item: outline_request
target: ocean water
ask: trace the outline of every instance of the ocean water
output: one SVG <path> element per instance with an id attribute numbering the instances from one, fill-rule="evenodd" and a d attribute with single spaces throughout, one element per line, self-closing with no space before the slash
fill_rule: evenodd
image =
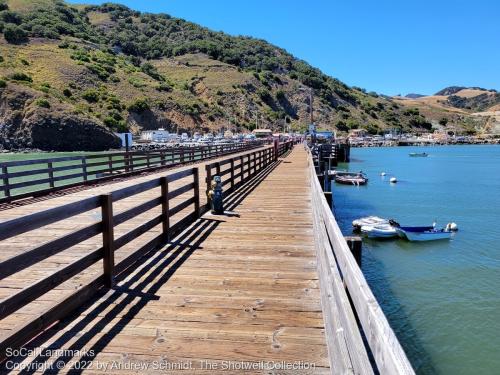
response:
<path id="1" fill-rule="evenodd" d="M 351 149 L 351 163 L 339 166 L 352 170 L 365 172 L 369 178 L 369 185 L 360 187 L 336 185 L 332 186 L 335 207 L 334 213 L 345 235 L 351 232 L 351 221 L 356 218 L 371 215 L 395 219 L 403 225 L 430 225 L 435 219 L 440 227 L 455 221 L 460 229 L 450 241 L 413 243 L 403 240 L 363 240 L 363 271 L 367 280 L 418 374 L 500 374 L 500 146 L 488 146 L 462 146 L 379 148 L 363 148 Z M 430 154 L 426 159 L 409 157 L 409 152 L 423 152 Z M 398 177 L 398 184 L 390 184 L 388 179 L 393 176 Z M 380 176 L 381 171 L 388 174 L 384 177 Z"/>

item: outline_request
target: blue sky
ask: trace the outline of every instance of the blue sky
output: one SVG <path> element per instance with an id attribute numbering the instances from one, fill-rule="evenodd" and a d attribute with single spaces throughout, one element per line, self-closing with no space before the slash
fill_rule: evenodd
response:
<path id="1" fill-rule="evenodd" d="M 413 93 L 431 94 L 449 85 L 478 86 L 500 90 L 500 0 L 316 0 L 302 1 L 254 0 L 250 1 L 220 0 L 173 0 L 151 1 L 123 0 L 115 1 L 141 11 L 162 12 L 194 22 L 213 29 L 235 35 L 247 35 L 263 39 L 284 48 L 293 54 L 348 84 L 390 95 Z M 102 3 L 90 0 L 84 3 Z"/>

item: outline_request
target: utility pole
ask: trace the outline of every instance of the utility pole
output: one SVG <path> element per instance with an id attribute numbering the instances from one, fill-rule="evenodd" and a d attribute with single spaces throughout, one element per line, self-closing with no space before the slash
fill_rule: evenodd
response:
<path id="1" fill-rule="evenodd" d="M 313 90 L 314 89 L 310 88 L 310 106 L 310 120 L 311 124 L 314 124 L 313 111 Z"/>

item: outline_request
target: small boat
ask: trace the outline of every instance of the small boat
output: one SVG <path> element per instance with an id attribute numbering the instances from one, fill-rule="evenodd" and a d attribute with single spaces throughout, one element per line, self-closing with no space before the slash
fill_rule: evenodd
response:
<path id="1" fill-rule="evenodd" d="M 429 155 L 425 152 L 418 153 L 414 152 L 413 152 L 408 154 L 410 155 L 408 156 L 413 157 L 426 157 Z"/>
<path id="2" fill-rule="evenodd" d="M 370 226 L 361 226 L 361 232 L 365 235 L 370 238 L 393 238 L 398 236 L 398 233 L 395 227 L 388 223 L 386 224 L 381 224 Z"/>
<path id="3" fill-rule="evenodd" d="M 368 178 L 361 172 L 344 172 L 336 171 L 334 175 L 334 179 L 336 183 L 348 185 L 356 185 L 354 186 L 364 185 L 368 182 Z"/>
<path id="4" fill-rule="evenodd" d="M 449 239 L 451 238 L 452 231 L 446 228 L 441 229 L 437 229 L 433 226 L 426 226 L 422 227 L 396 227 L 395 229 L 400 237 L 408 239 L 410 241 L 427 241 Z"/>
<path id="5" fill-rule="evenodd" d="M 359 230 L 363 226 L 372 226 L 384 224 L 388 224 L 389 220 L 375 216 L 367 216 L 369 217 L 360 218 L 353 221 L 352 224 L 353 228 Z"/>

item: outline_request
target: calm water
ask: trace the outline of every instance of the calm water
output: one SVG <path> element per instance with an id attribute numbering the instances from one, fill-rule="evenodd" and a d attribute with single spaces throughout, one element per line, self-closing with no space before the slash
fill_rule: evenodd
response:
<path id="1" fill-rule="evenodd" d="M 402 224 L 415 225 L 429 225 L 435 220 L 442 226 L 451 221 L 458 223 L 459 231 L 451 241 L 441 241 L 422 243 L 411 243 L 401 240 L 364 240 L 363 270 L 368 281 L 414 366 L 419 374 L 500 374 L 500 146 L 448 146 L 450 147 L 352 149 L 352 162 L 348 165 L 348 169 L 366 172 L 370 180 L 366 187 L 333 186 L 336 216 L 344 233 L 351 233 L 351 221 L 356 218 L 369 215 L 394 218 Z M 407 153 L 415 151 L 430 153 L 428 158 L 410 158 Z M 396 176 L 400 182 L 393 185 L 389 183 L 390 176 Z M 379 176 L 382 171 L 387 173 L 386 177 Z"/>

